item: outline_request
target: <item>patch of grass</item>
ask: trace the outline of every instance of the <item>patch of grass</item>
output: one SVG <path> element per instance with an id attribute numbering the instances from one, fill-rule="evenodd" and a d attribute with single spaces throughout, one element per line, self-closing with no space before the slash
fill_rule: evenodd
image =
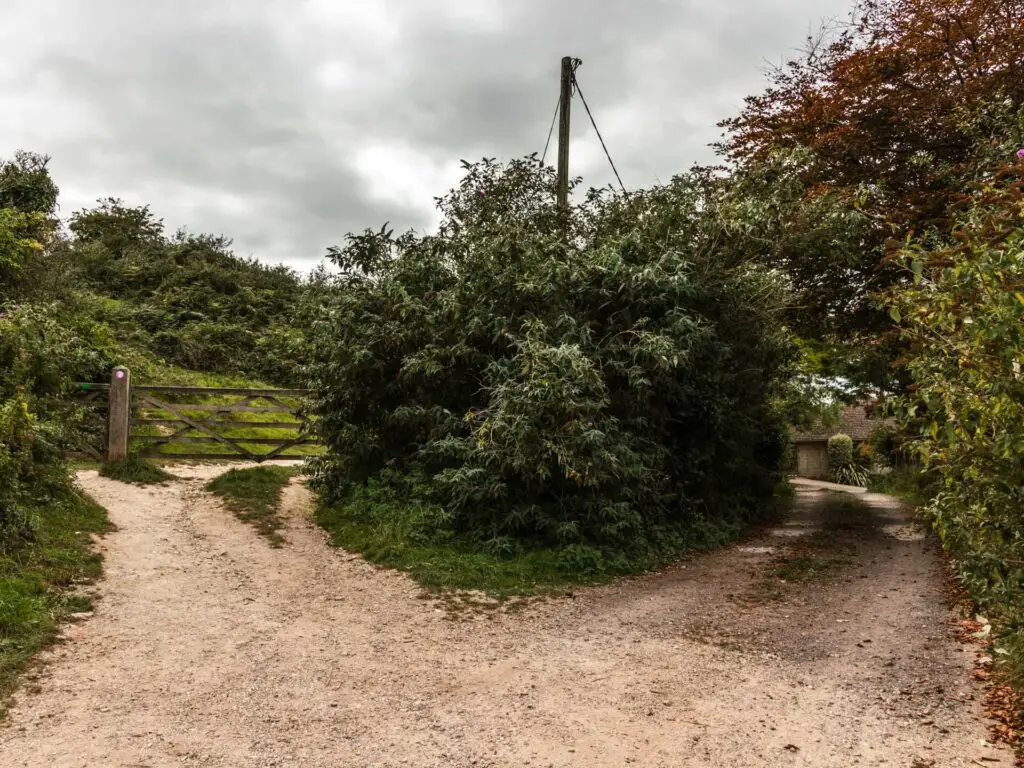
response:
<path id="1" fill-rule="evenodd" d="M 774 574 L 778 578 L 790 583 L 803 583 L 826 580 L 834 577 L 840 568 L 848 564 L 847 559 L 812 553 L 792 554 L 786 557 L 779 558 L 775 563 Z"/>
<path id="2" fill-rule="evenodd" d="M 92 550 L 90 534 L 101 534 L 112 529 L 104 509 L 80 492 L 75 490 L 32 511 L 33 539 L 9 551 L 0 551 L 0 716 L 22 673 L 34 655 L 57 639 L 60 623 L 72 614 L 90 610 L 92 601 L 88 596 L 71 593 L 71 589 L 93 581 L 101 574 L 101 556 Z"/>
<path id="3" fill-rule="evenodd" d="M 779 544 L 778 554 L 770 559 L 763 573 L 759 575 L 746 593 L 739 596 L 741 602 L 767 603 L 785 600 L 791 589 L 814 583 L 826 583 L 838 579 L 844 570 L 852 565 L 858 548 L 855 542 L 872 534 L 876 527 L 876 522 L 871 511 L 856 497 L 848 493 L 829 491 L 814 523 L 822 528 Z"/>
<path id="4" fill-rule="evenodd" d="M 82 470 L 99 470 L 103 463 L 94 459 L 80 458 L 67 459 L 66 463 L 70 471 L 74 472 Z"/>
<path id="5" fill-rule="evenodd" d="M 868 489 L 873 492 L 888 494 L 897 498 L 913 506 L 924 506 L 929 502 L 937 490 L 935 478 L 922 471 L 920 467 L 912 466 L 896 467 L 887 473 L 873 473 L 869 479 Z"/>
<path id="6" fill-rule="evenodd" d="M 282 466 L 261 466 L 252 468 L 232 469 L 207 483 L 206 489 L 221 498 L 225 504 L 240 519 L 253 525 L 259 533 L 267 538 L 274 547 L 280 547 L 285 541 L 278 531 L 283 527 L 283 522 L 277 515 L 284 486 L 299 472 L 301 468 Z"/>
<path id="7" fill-rule="evenodd" d="M 405 571 L 420 584 L 434 592 L 443 592 L 479 590 L 495 597 L 546 592 L 575 583 L 600 581 L 597 577 L 576 578 L 562 570 L 555 550 L 536 550 L 514 555 L 500 556 L 481 551 L 468 542 L 434 543 L 415 543 L 403 535 L 402 528 L 391 521 L 376 521 L 352 516 L 343 506 L 321 507 L 316 515 L 318 523 L 331 533 L 331 545 L 362 554 L 371 563 Z"/>
<path id="8" fill-rule="evenodd" d="M 774 495 L 775 499 L 778 504 L 785 504 L 791 502 L 795 499 L 796 492 L 794 487 L 787 477 L 776 484 Z"/>
<path id="9" fill-rule="evenodd" d="M 837 578 L 843 569 L 850 565 L 851 560 L 845 557 L 838 556 L 812 536 L 806 541 L 790 547 L 784 552 L 771 560 L 765 573 L 753 584 L 748 592 L 740 599 L 756 603 L 765 603 L 785 600 L 788 589 L 792 586 L 829 582 Z"/>
<path id="10" fill-rule="evenodd" d="M 142 485 L 162 483 L 175 479 L 173 475 L 143 458 L 131 456 L 125 459 L 113 462 L 104 462 L 99 469 L 99 475 L 121 482 Z"/>
<path id="11" fill-rule="evenodd" d="M 440 593 L 472 608 L 482 608 L 478 598 L 465 593 L 484 594 L 489 607 L 494 599 L 504 604 L 510 597 L 559 594 L 574 585 L 591 585 L 609 582 L 619 576 L 653 570 L 678 560 L 689 553 L 726 544 L 744 533 L 746 527 L 738 523 L 701 521 L 687 527 L 663 532 L 660 547 L 630 553 L 610 552 L 582 544 L 530 546 L 505 539 L 487 542 L 461 536 L 450 529 L 442 509 L 408 500 L 416 493 L 400 494 L 372 485 L 355 490 L 342 502 L 318 507 L 317 522 L 330 533 L 330 544 L 362 555 L 366 560 L 380 566 L 402 570 L 432 593 Z"/>
<path id="12" fill-rule="evenodd" d="M 843 516 L 857 515 L 863 517 L 866 510 L 864 506 L 856 496 L 845 491 L 825 490 L 825 517 L 838 515 Z"/>
<path id="13" fill-rule="evenodd" d="M 252 387 L 257 388 L 265 388 L 273 386 L 244 376 L 235 374 L 198 371 L 171 365 L 157 364 L 150 367 L 144 376 L 132 377 L 135 384 L 175 386 L 218 387 L 241 388 Z"/>

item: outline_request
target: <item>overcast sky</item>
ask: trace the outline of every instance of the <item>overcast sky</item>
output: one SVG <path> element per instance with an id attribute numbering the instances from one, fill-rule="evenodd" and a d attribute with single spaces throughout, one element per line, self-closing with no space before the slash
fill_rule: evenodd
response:
<path id="1" fill-rule="evenodd" d="M 457 182 L 459 159 L 518 157 L 542 149 L 557 98 L 559 61 L 564 54 L 584 60 L 577 76 L 627 187 L 646 186 L 714 157 L 707 145 L 718 137 L 717 120 L 738 112 L 744 95 L 763 89 L 765 63 L 785 59 L 825 19 L 848 16 L 848 0 L 286 0 L 0 0 L 0 157 L 22 148 L 51 155 L 63 216 L 110 195 L 134 204 L 148 203 L 172 231 L 179 226 L 233 237 L 237 253 L 307 269 L 347 232 L 390 221 L 398 228 L 430 229 L 435 223 L 433 199 Z M 611 181 L 610 171 L 577 100 L 574 115 L 571 170 L 596 187 Z"/>

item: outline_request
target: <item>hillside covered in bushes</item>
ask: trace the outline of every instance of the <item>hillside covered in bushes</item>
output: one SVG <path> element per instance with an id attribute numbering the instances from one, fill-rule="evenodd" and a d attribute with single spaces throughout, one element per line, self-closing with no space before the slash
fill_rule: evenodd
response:
<path id="1" fill-rule="evenodd" d="M 65 226 L 57 218 L 59 192 L 43 156 L 19 151 L 0 165 L 0 413 L 4 413 L 0 442 L 4 458 L 0 463 L 0 508 L 5 540 L 24 528 L 33 505 L 21 502 L 41 487 L 41 477 L 67 485 L 62 453 L 76 447 L 76 428 L 81 416 L 68 396 L 74 381 L 106 381 L 115 365 L 129 365 L 138 381 L 169 383 L 261 381 L 291 385 L 300 378 L 304 335 L 301 324 L 305 299 L 315 293 L 316 278 L 301 278 L 286 267 L 272 267 L 233 255 L 225 237 L 178 232 L 170 237 L 147 207 L 131 208 L 114 199 L 101 200 L 96 208 L 73 213 Z"/>
<path id="2" fill-rule="evenodd" d="M 82 411 L 70 394 L 74 381 L 107 381 L 115 365 L 129 365 L 138 380 L 165 383 L 244 383 L 253 379 L 289 383 L 297 379 L 302 334 L 295 323 L 314 280 L 301 280 L 289 270 L 235 257 L 224 238 L 180 233 L 169 237 L 147 208 L 129 208 L 114 200 L 103 201 L 94 209 L 73 214 L 66 227 L 57 219 L 58 189 L 42 156 L 19 151 L 0 165 L 0 697 L 6 695 L 15 673 L 35 651 L 55 636 L 57 624 L 67 613 L 86 609 L 88 601 L 63 590 L 99 574 L 99 557 L 92 552 L 89 534 L 106 530 L 105 512 L 75 488 L 64 454 L 81 446 Z"/>

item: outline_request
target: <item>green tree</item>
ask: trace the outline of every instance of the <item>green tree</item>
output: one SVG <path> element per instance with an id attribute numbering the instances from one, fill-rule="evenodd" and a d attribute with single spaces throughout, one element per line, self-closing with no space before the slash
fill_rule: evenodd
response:
<path id="1" fill-rule="evenodd" d="M 595 193 L 574 209 L 569 239 L 559 229 L 553 173 L 530 158 L 503 166 L 488 160 L 468 167 L 463 183 L 439 203 L 445 218 L 436 237 L 367 230 L 330 254 L 342 272 L 313 328 L 313 405 L 328 452 L 316 465 L 316 484 L 329 500 L 338 500 L 359 484 L 385 485 L 404 497 L 438 505 L 433 530 L 486 542 L 502 551 L 521 546 L 590 546 L 652 557 L 694 542 L 705 528 L 729 528 L 759 515 L 772 495 L 786 438 L 779 405 L 794 350 L 777 316 L 787 299 L 785 282 L 769 270 L 722 258 L 717 239 L 695 242 L 692 235 L 713 227 L 686 180 L 629 199 Z"/>
<path id="2" fill-rule="evenodd" d="M 723 122 L 728 134 L 719 149 L 736 167 L 735 179 L 754 214 L 750 224 L 760 226 L 765 245 L 755 259 L 787 270 L 800 297 L 791 317 L 801 335 L 841 344 L 855 358 L 857 378 L 885 389 L 905 389 L 910 380 L 891 366 L 905 351 L 876 297 L 907 276 L 886 257 L 886 242 L 945 225 L 948 210 L 968 183 L 982 177 L 995 158 L 1007 159 L 1024 138 L 1024 0 L 866 0 L 857 5 L 852 23 L 810 42 L 804 55 L 774 71 L 767 91 L 749 98 L 741 116 Z"/>
<path id="3" fill-rule="evenodd" d="M 917 388 L 900 403 L 907 425 L 921 427 L 916 446 L 927 466 L 938 476 L 940 487 L 928 509 L 940 537 L 955 559 L 960 577 L 983 608 L 1006 629 L 1006 645 L 1019 681 L 1024 682 L 1024 533 L 1021 512 L 1024 507 L 1024 377 L 1024 203 L 1024 161 L 980 185 L 965 200 L 952 231 L 940 242 L 934 237 L 927 242 L 912 242 L 900 251 L 899 260 L 912 286 L 892 294 L 890 309 L 909 347 L 908 365 Z"/>
<path id="4" fill-rule="evenodd" d="M 49 157 L 20 150 L 14 154 L 13 160 L 0 161 L 0 209 L 13 209 L 22 213 L 31 214 L 39 213 L 51 217 L 56 211 L 59 191 L 48 171 Z"/>
<path id="5" fill-rule="evenodd" d="M 44 216 L 38 213 L 23 213 L 12 208 L 1 208 L 0 213 L 0 300 L 13 298 L 14 292 L 26 267 L 40 254 L 44 247 L 35 235 L 44 224 Z"/>
<path id="6" fill-rule="evenodd" d="M 0 302 L 18 297 L 23 291 L 27 281 L 26 274 L 34 264 L 42 261 L 51 242 L 57 223 L 54 217 L 58 191 L 46 168 L 50 158 L 18 150 L 11 161 L 0 160 Z"/>
<path id="7" fill-rule="evenodd" d="M 158 246 L 164 243 L 164 230 L 162 221 L 154 216 L 147 205 L 134 207 L 126 206 L 120 199 L 107 198 L 99 201 L 96 208 L 76 212 L 71 216 L 69 228 L 79 243 L 85 245 L 96 243 L 102 245 L 113 259 L 120 259 L 130 255 L 132 251 L 152 246 Z"/>

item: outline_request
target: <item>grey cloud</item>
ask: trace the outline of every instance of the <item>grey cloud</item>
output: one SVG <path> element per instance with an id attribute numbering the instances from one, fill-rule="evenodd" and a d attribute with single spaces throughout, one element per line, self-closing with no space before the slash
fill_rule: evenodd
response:
<path id="1" fill-rule="evenodd" d="M 307 2 L 217 0 L 173 2 L 42 0 L 33 5 L 0 0 L 10 26 L 0 32 L 0 44 L 9 54 L 0 71 L 0 114 L 33 103 L 33 114 L 80 114 L 80 123 L 45 125 L 0 121 L 0 156 L 22 147 L 52 154 L 57 181 L 81 205 L 103 195 L 121 196 L 133 203 L 149 202 L 168 224 L 233 236 L 241 253 L 308 266 L 348 231 L 391 221 L 400 228 L 428 226 L 431 199 L 418 206 L 374 197 L 354 158 L 371 142 L 410 148 L 437 163 L 484 156 L 513 157 L 542 149 L 557 94 L 558 59 L 565 54 L 581 56 L 580 81 L 628 185 L 645 185 L 713 157 L 707 145 L 717 137 L 715 122 L 738 109 L 743 95 L 762 88 L 761 61 L 783 57 L 821 17 L 845 14 L 847 0 L 623 2 L 608 0 L 524 1 L 473 5 L 475 15 L 498 14 L 493 21 L 443 12 L 447 4 L 394 0 L 372 8 L 387 8 L 382 38 L 349 22 L 316 18 Z M 339 88 L 318 80 L 317 71 L 332 60 L 351 73 L 352 80 Z M 574 168 L 598 186 L 612 180 L 606 165 L 596 162 Z M 592 142 L 581 105 L 574 105 L 574 137 Z M 630 120 L 609 118 L 628 107 Z M 337 10 L 362 12 L 338 0 Z"/>

